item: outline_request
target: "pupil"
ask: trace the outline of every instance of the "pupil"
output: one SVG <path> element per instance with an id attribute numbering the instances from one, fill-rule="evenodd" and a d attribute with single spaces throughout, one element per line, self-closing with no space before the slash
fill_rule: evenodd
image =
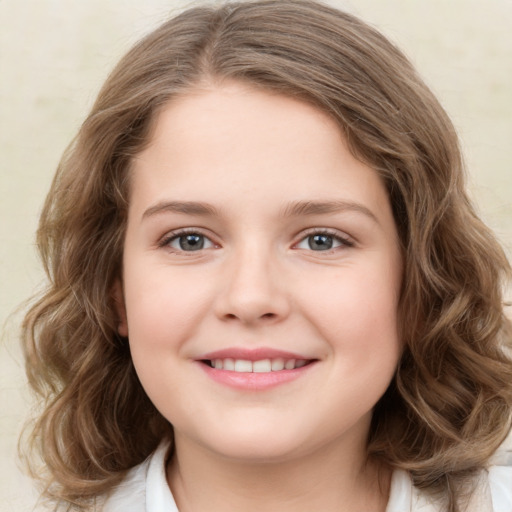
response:
<path id="1" fill-rule="evenodd" d="M 314 235 L 309 237 L 308 244 L 311 250 L 328 250 L 332 248 L 333 244 L 333 240 L 332 236 L 319 234 L 320 235 Z"/>
<path id="2" fill-rule="evenodd" d="M 180 237 L 179 244 L 181 249 L 187 251 L 194 251 L 202 249 L 204 245 L 204 239 L 201 235 L 191 234 Z"/>

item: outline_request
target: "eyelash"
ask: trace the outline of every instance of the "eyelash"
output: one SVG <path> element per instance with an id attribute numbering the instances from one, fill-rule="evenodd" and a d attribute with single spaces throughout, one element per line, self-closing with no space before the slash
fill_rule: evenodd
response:
<path id="1" fill-rule="evenodd" d="M 294 243 L 293 247 L 299 249 L 297 246 L 311 237 L 318 235 L 324 235 L 331 238 L 340 244 L 336 247 L 325 250 L 315 251 L 310 248 L 310 252 L 321 252 L 327 254 L 334 252 L 338 249 L 343 248 L 349 248 L 354 246 L 354 241 L 349 237 L 335 230 L 327 228 L 313 228 L 302 233 L 299 241 Z M 191 253 L 198 252 L 206 249 L 202 248 L 195 251 L 190 251 L 175 249 L 170 246 L 171 242 L 188 235 L 196 235 L 202 237 L 210 242 L 214 246 L 218 246 L 211 238 L 204 234 L 200 229 L 194 228 L 187 228 L 170 232 L 163 237 L 158 243 L 158 248 L 167 248 L 176 253 Z"/>
<path id="2" fill-rule="evenodd" d="M 193 253 L 197 251 L 187 251 L 183 250 L 175 249 L 170 246 L 171 242 L 185 236 L 190 235 L 195 235 L 203 237 L 205 240 L 209 240 L 213 246 L 216 246 L 217 244 L 211 240 L 211 238 L 205 234 L 199 229 L 195 228 L 187 228 L 174 231 L 166 234 L 158 243 L 158 248 L 169 248 L 172 252 L 187 253 Z"/>
<path id="3" fill-rule="evenodd" d="M 340 249 L 353 247 L 355 244 L 353 240 L 349 236 L 342 233 L 336 230 L 327 228 L 313 228 L 302 233 L 299 242 L 295 243 L 293 247 L 297 247 L 300 243 L 304 242 L 309 238 L 318 235 L 324 235 L 329 237 L 338 242 L 339 242 L 339 246 L 331 248 L 326 250 L 320 251 L 313 251 L 312 249 L 308 249 L 312 252 L 320 252 L 326 254 L 330 254 Z"/>

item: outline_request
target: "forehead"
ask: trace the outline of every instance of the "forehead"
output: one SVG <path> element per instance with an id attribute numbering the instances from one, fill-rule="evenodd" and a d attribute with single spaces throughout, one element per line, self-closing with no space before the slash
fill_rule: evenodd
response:
<path id="1" fill-rule="evenodd" d="M 286 150 L 293 148 L 295 154 L 299 157 L 314 146 L 321 138 L 325 143 L 344 144 L 342 132 L 335 120 L 329 115 L 310 103 L 271 91 L 255 87 L 248 83 L 233 81 L 217 85 L 211 84 L 197 87 L 173 98 L 155 116 L 150 142 L 150 146 L 173 147 L 183 155 L 190 149 L 197 151 L 199 143 L 202 154 L 213 149 L 217 154 L 219 142 L 224 144 L 234 156 L 236 152 L 261 147 L 266 148 L 265 155 L 270 156 L 277 147 L 286 144 Z M 310 144 L 303 145 L 306 137 L 310 140 Z"/>
<path id="2" fill-rule="evenodd" d="M 193 90 L 170 101 L 159 113 L 155 120 L 149 145 L 133 161 L 132 200 L 138 202 L 164 200 L 170 193 L 175 200 L 211 201 L 215 194 L 218 200 L 236 204 L 235 199 L 267 199 L 267 203 L 278 199 L 298 201 L 349 198 L 386 206 L 387 195 L 376 172 L 355 158 L 347 148 L 341 129 L 330 116 L 306 102 L 256 89 L 244 84 L 231 83 Z"/>

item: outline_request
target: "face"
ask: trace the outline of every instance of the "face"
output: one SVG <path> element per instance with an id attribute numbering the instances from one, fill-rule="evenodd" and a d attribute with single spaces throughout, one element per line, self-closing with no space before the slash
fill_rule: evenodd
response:
<path id="1" fill-rule="evenodd" d="M 402 267 L 397 233 L 386 191 L 376 172 L 352 157 L 335 122 L 314 107 L 292 99 L 232 83 L 191 92 L 172 101 L 159 115 L 150 145 L 134 160 L 123 266 L 120 334 L 128 336 L 133 360 L 142 385 L 153 403 L 174 427 L 177 446 L 193 445 L 214 454 L 245 460 L 283 460 L 325 449 L 364 448 L 372 410 L 392 379 L 400 352 L 397 313 Z"/>

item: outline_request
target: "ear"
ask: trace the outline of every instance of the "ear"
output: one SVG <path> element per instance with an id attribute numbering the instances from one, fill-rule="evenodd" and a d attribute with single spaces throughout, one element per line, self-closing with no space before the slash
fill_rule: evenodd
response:
<path id="1" fill-rule="evenodd" d="M 115 310 L 117 314 L 118 325 L 117 329 L 118 333 L 121 337 L 128 337 L 128 327 L 126 310 L 122 283 L 120 279 L 116 279 L 116 280 L 112 288 L 112 297 L 114 300 L 114 304 Z"/>

